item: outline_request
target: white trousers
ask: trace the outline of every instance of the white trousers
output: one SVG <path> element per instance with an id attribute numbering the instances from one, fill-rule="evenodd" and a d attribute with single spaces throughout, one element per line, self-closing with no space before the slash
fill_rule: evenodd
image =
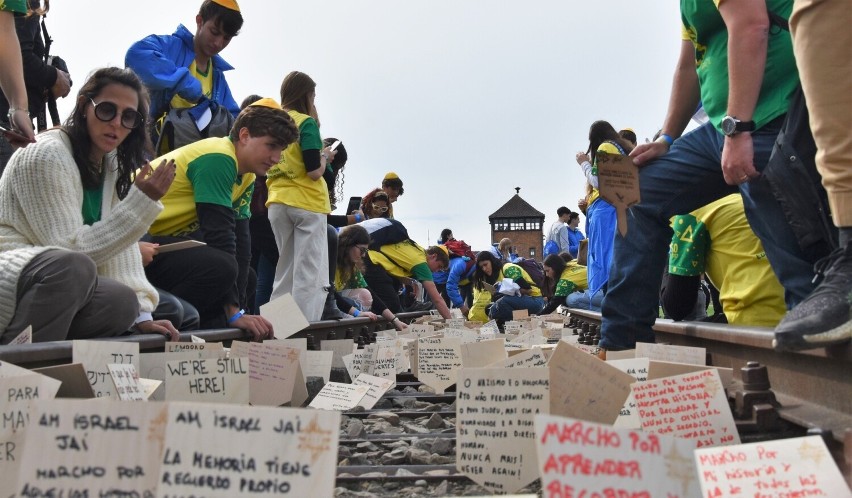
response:
<path id="1" fill-rule="evenodd" d="M 271 299 L 290 293 L 308 321 L 320 321 L 327 293 L 324 288 L 329 285 L 328 276 L 327 215 L 281 204 L 270 204 L 268 212 L 277 247 L 279 251 L 279 258 L 275 274 Z"/>

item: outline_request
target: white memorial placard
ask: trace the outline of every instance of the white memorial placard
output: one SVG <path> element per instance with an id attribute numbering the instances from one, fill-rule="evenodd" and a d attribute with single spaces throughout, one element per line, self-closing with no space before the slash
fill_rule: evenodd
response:
<path id="1" fill-rule="evenodd" d="M 346 411 L 350 410 L 359 404 L 369 390 L 369 386 L 365 385 L 359 385 L 330 382 L 325 384 L 318 394 L 314 398 L 309 405 L 309 407 L 321 410 L 327 410 Z"/>
<path id="2" fill-rule="evenodd" d="M 600 497 L 695 498 L 699 497 L 697 477 L 691 456 L 695 446 L 694 441 L 624 429 L 617 429 L 607 425 L 548 415 L 538 415 L 535 420 L 537 439 L 538 460 L 544 496 L 555 497 Z"/>
<path id="3" fill-rule="evenodd" d="M 253 407 L 211 404 L 171 403 L 169 410 L 169 421 L 157 496 L 205 496 L 209 498 L 227 498 L 251 496 L 333 497 L 336 468 L 340 416 L 337 412 L 271 407 Z"/>
<path id="4" fill-rule="evenodd" d="M 136 369 L 140 371 L 139 344 L 134 342 L 95 341 L 90 340 L 73 340 L 72 345 L 72 363 L 81 363 L 84 367 L 88 378 L 96 397 L 107 397 L 117 395 L 107 367 L 108 364 L 133 364 Z"/>
<path id="5" fill-rule="evenodd" d="M 139 382 L 139 377 L 135 367 L 131 364 L 108 364 L 107 367 L 109 371 L 112 382 L 114 383 L 115 391 L 119 399 L 123 401 L 146 401 L 147 397 Z"/>
<path id="6" fill-rule="evenodd" d="M 446 389 L 456 383 L 457 370 L 462 366 L 461 355 L 461 342 L 458 338 L 428 337 L 418 339 L 417 350 L 417 378 L 426 385 L 435 389 L 436 393 L 442 393 Z"/>
<path id="7" fill-rule="evenodd" d="M 249 367 L 250 401 L 252 405 L 279 406 L 292 401 L 294 391 L 297 383 L 304 384 L 300 363 L 301 350 L 277 346 L 270 341 L 262 343 L 250 343 L 248 362 Z"/>
<path id="8" fill-rule="evenodd" d="M 195 401 L 243 404 L 249 404 L 249 359 L 239 357 L 226 359 L 196 359 L 167 362 L 167 369 L 165 383 L 165 400 L 170 401 Z"/>
<path id="9" fill-rule="evenodd" d="M 261 315 L 272 323 L 275 337 L 279 339 L 285 339 L 302 330 L 308 327 L 309 323 L 301 311 L 298 305 L 290 294 L 285 294 L 259 307 Z"/>
<path id="10" fill-rule="evenodd" d="M 636 381 L 643 382 L 648 380 L 648 376 L 650 360 L 647 358 L 631 358 L 633 359 L 611 360 L 607 359 L 607 363 L 634 377 Z M 632 389 L 617 419 L 613 425 L 618 428 L 637 429 L 641 429 L 641 425 Z"/>
<path id="11" fill-rule="evenodd" d="M 382 396 L 390 389 L 394 386 L 395 382 L 390 379 L 377 377 L 362 373 L 351 383 L 356 386 L 368 386 L 368 391 L 357 405 L 367 410 L 372 409 Z"/>
<path id="12" fill-rule="evenodd" d="M 696 365 L 706 365 L 706 348 L 638 342 L 640 343 L 636 343 L 635 358 L 643 357 L 659 361 L 679 363 L 686 363 Z"/>

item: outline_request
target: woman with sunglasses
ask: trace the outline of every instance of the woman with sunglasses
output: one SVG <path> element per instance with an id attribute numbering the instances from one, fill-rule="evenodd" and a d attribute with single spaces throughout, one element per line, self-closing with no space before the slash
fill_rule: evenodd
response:
<path id="1" fill-rule="evenodd" d="M 329 284 L 328 258 L 327 215 L 331 210 L 328 189 L 323 174 L 334 159 L 336 152 L 323 146 L 318 115 L 315 104 L 316 84 L 305 72 L 293 71 L 284 78 L 281 87 L 281 106 L 291 115 L 299 130 L 299 140 L 289 145 L 282 154 L 281 161 L 267 173 L 268 199 L 266 205 L 279 253 L 271 299 L 290 293 L 302 312 L 309 321 L 317 321 L 321 319 Z"/>
<path id="2" fill-rule="evenodd" d="M 338 236 L 338 242 L 336 266 L 335 285 L 338 290 L 337 306 L 340 310 L 355 317 L 367 317 L 374 321 L 380 315 L 390 322 L 400 331 L 408 327 L 390 311 L 381 299 L 368 287 L 363 275 L 370 236 L 366 229 L 359 225 L 353 225 L 342 229 Z"/>
<path id="3" fill-rule="evenodd" d="M 39 134 L 37 142 L 13 155 L 0 182 L 0 343 L 7 344 L 31 324 L 34 342 L 114 336 L 126 333 L 135 324 L 138 331 L 160 333 L 177 340 L 177 331 L 166 321 L 151 321 L 151 314 L 157 303 L 157 293 L 145 277 L 138 242 L 163 207 L 158 201 L 167 191 L 176 173 L 172 164 L 164 164 L 154 172 L 146 163 L 134 180 L 132 172 L 141 164 L 150 145 L 146 131 L 147 95 L 139 78 L 130 69 L 106 68 L 95 71 L 81 88 L 73 112 L 62 127 Z"/>
<path id="4" fill-rule="evenodd" d="M 388 218 L 390 213 L 390 203 L 388 195 L 383 191 L 377 191 L 374 195 L 370 203 L 365 206 L 364 214 L 366 219 L 379 218 Z"/>

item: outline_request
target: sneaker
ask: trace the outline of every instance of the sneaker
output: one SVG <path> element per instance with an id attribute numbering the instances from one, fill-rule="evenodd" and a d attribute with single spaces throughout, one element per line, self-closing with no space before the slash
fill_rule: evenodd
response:
<path id="1" fill-rule="evenodd" d="M 836 249 L 827 257 L 819 261 L 815 266 L 817 277 L 824 274 L 824 279 L 806 299 L 790 310 L 775 330 L 774 349 L 781 351 L 795 351 L 830 346 L 852 340 L 852 321 L 850 321 L 850 302 L 852 302 L 852 243 L 843 248 Z"/>

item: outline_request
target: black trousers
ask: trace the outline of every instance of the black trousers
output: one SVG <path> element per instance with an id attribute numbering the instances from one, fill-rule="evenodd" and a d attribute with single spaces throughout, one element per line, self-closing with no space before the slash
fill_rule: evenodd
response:
<path id="1" fill-rule="evenodd" d="M 382 267 L 374 264 L 366 257 L 364 261 L 366 266 L 364 276 L 368 286 L 379 299 L 395 314 L 402 311 L 398 290 L 400 285 L 399 281 L 386 272 Z"/>

